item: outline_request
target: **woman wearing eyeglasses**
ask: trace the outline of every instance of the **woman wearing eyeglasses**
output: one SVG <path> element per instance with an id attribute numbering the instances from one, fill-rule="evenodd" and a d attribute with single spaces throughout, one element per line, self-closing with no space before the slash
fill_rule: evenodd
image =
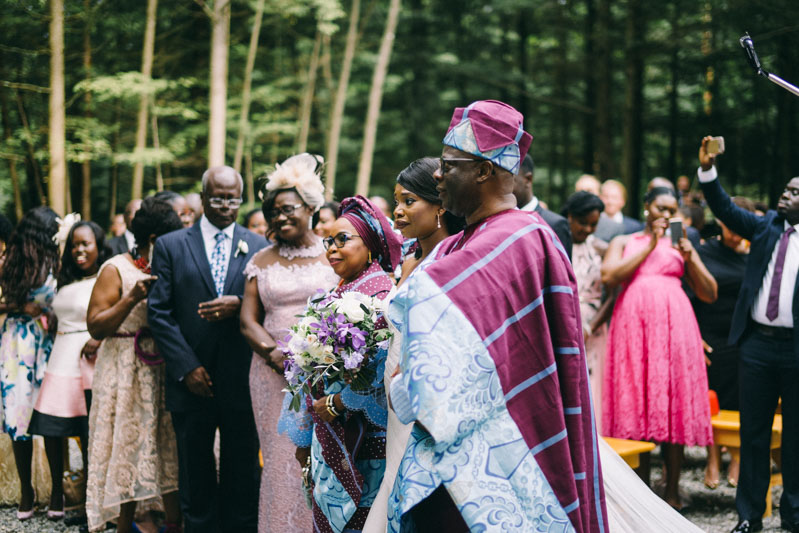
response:
<path id="1" fill-rule="evenodd" d="M 298 449 L 297 458 L 304 466 L 310 453 L 310 471 L 315 531 L 361 531 L 381 483 L 385 468 L 387 409 L 383 378 L 386 350 L 380 350 L 371 356 L 369 364 L 375 371 L 375 378 L 369 389 L 356 391 L 341 382 L 317 383 L 312 406 L 312 428 L 311 447 Z M 330 236 L 324 240 L 328 261 L 341 280 L 333 292 L 337 297 L 349 292 L 357 292 L 383 300 L 394 286 L 393 273 L 401 259 L 402 241 L 393 231 L 385 215 L 372 202 L 360 196 L 343 200 L 339 212 L 339 217 L 331 227 Z"/>
<path id="2" fill-rule="evenodd" d="M 310 434 L 293 429 L 303 424 L 288 425 L 288 438 L 278 435 L 276 428 L 280 417 L 286 383 L 283 377 L 283 353 L 277 346 L 304 308 L 309 297 L 319 289 L 329 290 L 339 279 L 326 260 L 322 240 L 309 229 L 312 216 L 324 203 L 324 187 L 320 178 L 321 158 L 305 153 L 289 158 L 268 177 L 262 208 L 269 230 L 268 236 L 274 243 L 255 255 L 244 271 L 247 278 L 240 316 L 242 333 L 257 356 L 252 358 L 250 374 L 250 391 L 263 459 L 259 506 L 259 532 L 308 532 L 312 526 L 312 513 L 306 506 L 298 467 L 294 459 L 296 447 L 310 447 Z"/>

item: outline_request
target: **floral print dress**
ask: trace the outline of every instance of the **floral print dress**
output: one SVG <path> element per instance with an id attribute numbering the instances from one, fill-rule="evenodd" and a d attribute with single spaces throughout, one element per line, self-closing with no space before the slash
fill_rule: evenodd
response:
<path id="1" fill-rule="evenodd" d="M 36 318 L 20 312 L 9 312 L 0 328 L 0 388 L 2 399 L 0 410 L 4 432 L 14 441 L 31 440 L 28 429 L 53 342 L 41 315 Z M 51 275 L 43 285 L 31 291 L 28 297 L 28 302 L 35 302 L 45 310 L 50 307 L 55 294 L 56 282 Z"/>

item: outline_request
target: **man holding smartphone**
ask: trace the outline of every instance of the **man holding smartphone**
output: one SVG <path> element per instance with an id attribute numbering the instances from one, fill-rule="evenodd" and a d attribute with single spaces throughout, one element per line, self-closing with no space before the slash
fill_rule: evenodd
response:
<path id="1" fill-rule="evenodd" d="M 762 519 L 770 475 L 770 446 L 772 421 L 780 397 L 782 400 L 783 425 L 782 450 L 783 492 L 780 503 L 782 528 L 795 533 L 799 532 L 799 441 L 799 337 L 794 332 L 794 326 L 799 324 L 799 294 L 796 283 L 799 261 L 799 177 L 794 177 L 787 184 L 775 210 L 770 210 L 762 217 L 736 206 L 718 182 L 714 161 L 719 151 L 714 142 L 717 138 L 705 137 L 700 148 L 698 177 L 707 202 L 714 215 L 732 230 L 752 242 L 751 251 L 732 320 L 729 343 L 740 343 L 739 379 L 740 383 L 741 462 L 736 501 L 739 521 L 732 533 L 748 533 L 762 530 Z"/>

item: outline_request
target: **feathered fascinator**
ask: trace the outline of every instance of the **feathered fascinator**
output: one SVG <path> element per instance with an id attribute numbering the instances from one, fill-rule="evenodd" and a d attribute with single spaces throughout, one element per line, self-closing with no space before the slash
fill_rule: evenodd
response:
<path id="1" fill-rule="evenodd" d="M 72 226 L 81 220 L 81 215 L 77 213 L 72 213 L 66 215 L 63 219 L 59 217 L 55 218 L 60 228 L 52 238 L 54 243 L 56 243 L 61 249 L 65 244 Z"/>
<path id="2" fill-rule="evenodd" d="M 324 186 L 321 180 L 321 175 L 324 159 L 320 156 L 307 153 L 303 153 L 290 157 L 281 164 L 276 164 L 274 171 L 268 175 L 265 187 L 266 192 L 288 189 L 295 189 L 305 204 L 312 208 L 314 212 L 319 210 L 324 203 Z"/>

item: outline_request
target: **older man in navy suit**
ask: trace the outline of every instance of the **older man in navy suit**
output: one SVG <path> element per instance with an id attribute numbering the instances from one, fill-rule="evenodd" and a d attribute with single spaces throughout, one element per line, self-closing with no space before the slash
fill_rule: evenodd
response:
<path id="1" fill-rule="evenodd" d="M 782 450 L 783 493 L 779 504 L 783 530 L 799 533 L 799 408 L 799 336 L 795 333 L 799 324 L 799 291 L 796 283 L 799 261 L 799 177 L 792 178 L 786 186 L 775 211 L 771 210 L 761 217 L 736 206 L 719 184 L 713 156 L 708 154 L 706 147 L 710 137 L 704 137 L 699 153 L 700 165 L 698 177 L 707 202 L 715 216 L 733 231 L 751 241 L 750 255 L 731 324 L 730 344 L 740 343 L 739 380 L 740 384 L 741 452 L 740 474 L 736 497 L 739 521 L 732 533 L 748 533 L 762 530 L 762 519 L 770 475 L 770 444 L 772 423 L 778 399 L 782 398 L 783 427 Z"/>
<path id="2" fill-rule="evenodd" d="M 202 178 L 203 215 L 197 225 L 162 236 L 155 247 L 152 262 L 153 274 L 159 277 L 148 294 L 149 324 L 167 369 L 166 404 L 171 412 L 178 445 L 180 498 L 187 533 L 256 532 L 259 479 L 258 442 L 250 401 L 248 376 L 252 353 L 239 330 L 239 310 L 244 288 L 243 270 L 248 260 L 266 244 L 266 240 L 235 223 L 242 196 L 242 178 L 233 168 L 220 166 L 207 169 Z M 218 481 L 213 448 L 216 429 L 220 431 L 220 459 Z"/>

